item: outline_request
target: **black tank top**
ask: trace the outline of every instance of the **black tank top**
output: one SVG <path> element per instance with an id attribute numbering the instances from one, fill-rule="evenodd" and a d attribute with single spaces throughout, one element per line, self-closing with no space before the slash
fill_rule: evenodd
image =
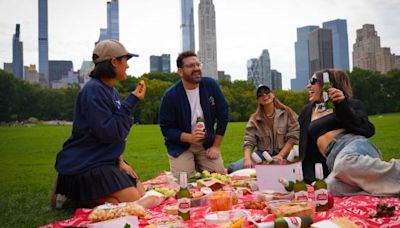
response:
<path id="1" fill-rule="evenodd" d="M 339 129 L 343 128 L 341 124 L 337 121 L 335 113 L 331 113 L 327 115 L 315 120 L 311 121 L 310 126 L 309 124 L 308 132 L 311 138 L 315 141 L 322 135 L 330 131 Z"/>

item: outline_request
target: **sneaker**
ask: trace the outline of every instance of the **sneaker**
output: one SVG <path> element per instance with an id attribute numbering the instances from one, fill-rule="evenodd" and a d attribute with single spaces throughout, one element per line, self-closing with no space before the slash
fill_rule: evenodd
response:
<path id="1" fill-rule="evenodd" d="M 59 209 L 63 208 L 64 205 L 68 200 L 67 196 L 60 194 L 53 194 L 51 198 L 51 207 L 54 208 Z"/>

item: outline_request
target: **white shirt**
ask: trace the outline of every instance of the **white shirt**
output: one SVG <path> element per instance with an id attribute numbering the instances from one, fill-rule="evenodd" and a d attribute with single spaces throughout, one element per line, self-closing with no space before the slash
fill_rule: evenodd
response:
<path id="1" fill-rule="evenodd" d="M 196 86 L 198 87 L 192 90 L 185 89 L 190 105 L 191 109 L 191 127 L 192 131 L 193 131 L 196 125 L 197 118 L 200 117 L 204 119 L 203 115 L 203 111 L 200 103 L 199 86 Z"/>

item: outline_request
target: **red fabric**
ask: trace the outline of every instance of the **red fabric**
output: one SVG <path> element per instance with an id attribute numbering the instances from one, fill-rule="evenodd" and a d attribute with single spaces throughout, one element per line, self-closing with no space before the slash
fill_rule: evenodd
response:
<path id="1" fill-rule="evenodd" d="M 400 227 L 400 198 L 390 197 L 355 196 L 354 196 L 350 197 L 334 198 L 334 207 L 326 212 L 317 212 L 313 220 L 315 222 L 334 217 L 346 217 L 355 223 L 360 227 Z M 42 226 L 44 228 L 59 228 L 67 226 L 83 227 L 91 222 L 87 219 L 92 209 L 86 209 L 80 208 L 75 211 L 74 217 L 70 219 Z M 204 215 L 210 212 L 210 207 L 208 206 L 192 208 L 191 213 L 191 220 L 185 223 L 190 227 L 212 227 L 205 224 Z M 369 218 L 370 215 L 375 213 L 376 205 L 379 203 L 384 203 L 397 206 L 393 216 L 385 218 Z M 161 205 L 160 206 L 149 211 L 151 214 L 153 219 L 169 215 L 163 212 L 164 205 L 175 203 L 175 199 L 170 198 Z M 261 216 L 263 222 L 272 221 L 276 218 L 272 215 L 263 210 L 247 210 L 253 215 L 257 215 Z M 233 209 L 244 209 L 244 203 L 248 201 L 256 201 L 254 195 L 246 195 L 238 199 L 239 200 L 238 204 L 233 206 Z M 165 175 L 161 175 L 144 183 L 145 184 L 165 182 Z M 312 187 L 309 186 L 308 190 L 309 198 L 314 199 Z M 140 227 L 145 227 L 148 223 L 145 219 L 140 219 Z M 245 227 L 253 227 L 248 222 Z"/>

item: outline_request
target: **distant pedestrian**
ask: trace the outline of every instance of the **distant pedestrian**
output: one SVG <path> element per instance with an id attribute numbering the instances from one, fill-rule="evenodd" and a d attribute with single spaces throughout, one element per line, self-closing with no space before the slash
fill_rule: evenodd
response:
<path id="1" fill-rule="evenodd" d="M 127 62 L 130 58 L 137 55 L 129 53 L 121 43 L 115 40 L 105 40 L 100 42 L 95 46 L 92 58 L 95 65 L 94 70 L 90 73 L 91 80 L 86 83 L 79 93 L 76 101 L 72 134 L 64 144 L 61 150 L 57 155 L 55 165 L 58 175 L 55 192 L 52 198 L 52 207 L 59 207 L 63 205 L 56 205 L 57 197 L 65 200 L 66 198 L 76 201 L 98 204 L 106 202 L 114 203 L 137 200 L 144 194 L 144 190 L 135 171 L 125 162 L 122 156 L 125 149 L 126 140 L 133 122 L 132 112 L 139 101 L 145 99 L 146 87 L 143 80 L 125 100 L 121 100 L 118 92 L 114 87 L 115 83 L 126 79 L 126 71 L 129 66 Z"/>

